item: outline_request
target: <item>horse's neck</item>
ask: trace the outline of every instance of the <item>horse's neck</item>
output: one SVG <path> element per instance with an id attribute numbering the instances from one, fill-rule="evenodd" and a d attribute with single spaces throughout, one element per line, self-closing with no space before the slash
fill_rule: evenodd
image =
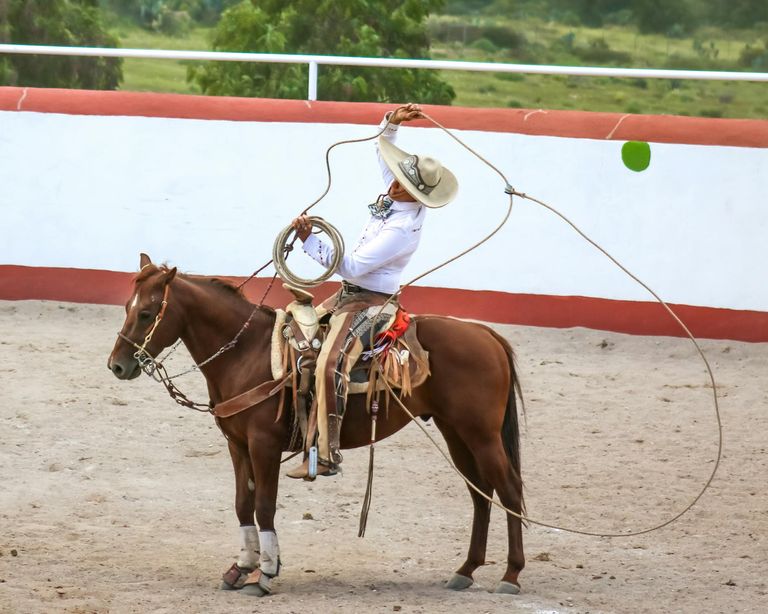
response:
<path id="1" fill-rule="evenodd" d="M 240 333 L 236 345 L 222 353 L 203 368 L 203 372 L 211 385 L 211 379 L 218 380 L 221 373 L 227 373 L 227 377 L 233 380 L 250 379 L 264 375 L 269 376 L 270 357 L 269 352 L 274 316 L 268 311 L 256 308 L 248 302 L 229 295 L 223 289 L 185 280 L 182 302 L 185 324 L 181 338 L 197 365 L 214 355 Z M 248 356 L 248 361 L 243 361 L 243 356 Z M 247 321 L 248 327 L 242 330 Z"/>

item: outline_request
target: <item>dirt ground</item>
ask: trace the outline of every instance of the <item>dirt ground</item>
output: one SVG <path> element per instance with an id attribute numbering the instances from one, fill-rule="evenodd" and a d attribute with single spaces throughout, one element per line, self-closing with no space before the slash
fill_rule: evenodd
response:
<path id="1" fill-rule="evenodd" d="M 503 572 L 507 548 L 502 513 L 492 513 L 487 565 L 476 572 L 477 585 L 459 594 L 442 586 L 463 560 L 468 545 L 471 505 L 466 489 L 417 427 L 411 426 L 378 447 L 374 497 L 366 538 L 355 537 L 366 476 L 367 450 L 345 453 L 345 474 L 308 484 L 282 478 L 277 523 L 284 566 L 274 594 L 262 599 L 217 590 L 220 576 L 239 552 L 232 472 L 224 441 L 210 417 L 178 408 L 159 385 L 146 378 L 121 383 L 106 369 L 106 361 L 123 318 L 121 308 L 31 301 L 0 304 L 0 612 L 404 612 L 753 612 L 768 604 L 768 466 L 768 345 L 706 340 L 702 345 L 713 366 L 719 389 L 724 435 L 723 461 L 713 484 L 693 510 L 667 528 L 632 538 L 595 538 L 532 526 L 525 530 L 527 564 L 519 597 L 490 594 Z M 598 532 L 625 532 L 650 527 L 672 517 L 695 497 L 711 472 L 717 451 L 717 426 L 704 368 L 687 340 L 636 337 L 579 329 L 558 330 L 497 326 L 516 348 L 527 405 L 522 457 L 529 516 L 549 523 Z M 194 373 L 178 383 L 191 396 L 206 399 L 200 377 Z M 179 370 L 190 363 L 180 355 Z"/>

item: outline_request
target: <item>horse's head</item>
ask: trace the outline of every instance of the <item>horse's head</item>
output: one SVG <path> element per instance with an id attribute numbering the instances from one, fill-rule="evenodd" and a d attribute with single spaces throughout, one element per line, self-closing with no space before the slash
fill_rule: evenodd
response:
<path id="1" fill-rule="evenodd" d="M 172 344 L 180 335 L 180 324 L 178 318 L 173 317 L 167 307 L 171 283 L 176 275 L 176 268 L 159 267 L 153 264 L 147 254 L 140 254 L 140 270 L 134 281 L 134 290 L 126 305 L 126 318 L 108 361 L 108 367 L 118 379 L 132 379 L 138 376 L 142 370 L 139 359 L 148 355 L 154 358 L 166 347 Z"/>

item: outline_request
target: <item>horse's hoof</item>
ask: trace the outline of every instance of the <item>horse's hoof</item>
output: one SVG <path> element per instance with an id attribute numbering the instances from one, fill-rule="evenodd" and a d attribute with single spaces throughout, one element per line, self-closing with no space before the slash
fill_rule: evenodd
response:
<path id="1" fill-rule="evenodd" d="M 247 584 L 240 589 L 240 592 L 249 596 L 262 597 L 270 593 L 265 590 L 258 584 Z"/>
<path id="2" fill-rule="evenodd" d="M 453 590 L 463 590 L 468 588 L 474 583 L 472 579 L 457 573 L 454 573 L 450 580 L 446 583 L 446 588 Z"/>
<path id="3" fill-rule="evenodd" d="M 504 581 L 500 581 L 494 592 L 500 594 L 520 594 L 520 589 L 519 585 L 510 582 Z"/>
<path id="4" fill-rule="evenodd" d="M 259 569 L 258 569 L 249 574 L 240 592 L 251 596 L 262 597 L 271 593 L 271 577 L 266 575 Z"/>
<path id="5" fill-rule="evenodd" d="M 231 591 L 240 589 L 248 576 L 253 570 L 249 568 L 241 568 L 235 562 L 229 570 L 223 574 L 220 589 L 221 590 Z"/>

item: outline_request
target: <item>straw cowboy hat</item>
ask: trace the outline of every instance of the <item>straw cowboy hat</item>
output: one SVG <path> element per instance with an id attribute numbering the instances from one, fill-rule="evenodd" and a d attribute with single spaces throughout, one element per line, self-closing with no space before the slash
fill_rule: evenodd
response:
<path id="1" fill-rule="evenodd" d="M 418 156 L 410 154 L 400 149 L 386 139 L 379 137 L 379 150 L 384 161 L 402 187 L 415 199 L 426 206 L 432 208 L 438 208 L 447 204 L 454 199 L 458 191 L 458 182 L 455 176 L 436 159 L 426 156 Z"/>

